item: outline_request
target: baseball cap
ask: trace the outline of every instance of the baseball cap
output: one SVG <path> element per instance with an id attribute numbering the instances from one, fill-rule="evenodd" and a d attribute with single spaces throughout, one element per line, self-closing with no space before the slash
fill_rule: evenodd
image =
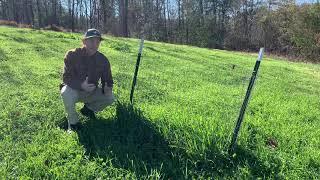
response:
<path id="1" fill-rule="evenodd" d="M 84 39 L 92 38 L 95 37 L 99 37 L 101 41 L 102 39 L 103 41 L 103 39 L 100 32 L 96 29 L 88 29 L 86 33 L 84 35 Z"/>

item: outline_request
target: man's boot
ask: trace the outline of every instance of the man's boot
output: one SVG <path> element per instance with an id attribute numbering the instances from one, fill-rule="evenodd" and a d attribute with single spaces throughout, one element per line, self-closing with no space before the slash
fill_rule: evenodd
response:
<path id="1" fill-rule="evenodd" d="M 94 111 L 90 110 L 85 104 L 81 110 L 80 109 L 81 114 L 91 119 L 96 119 L 96 117 Z"/>

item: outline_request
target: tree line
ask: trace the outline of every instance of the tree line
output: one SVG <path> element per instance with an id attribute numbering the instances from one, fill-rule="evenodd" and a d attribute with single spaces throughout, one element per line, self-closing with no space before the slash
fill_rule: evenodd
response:
<path id="1" fill-rule="evenodd" d="M 55 26 L 74 31 L 83 31 L 89 28 L 96 28 L 107 34 L 126 37 L 139 37 L 143 33 L 146 39 L 156 41 L 193 45 L 201 47 L 224 49 L 256 51 L 261 47 L 265 47 L 267 51 L 283 55 L 302 58 L 316 62 L 320 62 L 320 5 L 319 0 L 312 4 L 296 4 L 294 0 L 0 0 L 0 19 L 8 21 L 13 21 L 19 24 L 28 24 L 35 28 L 43 28 L 49 26 Z"/>

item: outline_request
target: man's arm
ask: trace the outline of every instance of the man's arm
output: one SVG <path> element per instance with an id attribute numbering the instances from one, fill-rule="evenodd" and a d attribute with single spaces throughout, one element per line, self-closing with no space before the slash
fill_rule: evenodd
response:
<path id="1" fill-rule="evenodd" d="M 75 62 L 76 58 L 73 52 L 71 51 L 69 51 L 66 55 L 64 59 L 64 67 L 63 78 L 63 82 L 69 86 L 73 89 L 77 90 L 81 90 L 81 82 L 79 78 L 77 77 L 77 73 L 75 70 Z"/>
<path id="2" fill-rule="evenodd" d="M 111 70 L 111 66 L 109 62 L 108 62 L 105 70 L 103 74 L 103 78 L 105 81 L 107 86 L 109 87 L 113 87 L 113 83 L 114 84 Z"/>
<path id="3" fill-rule="evenodd" d="M 105 85 L 105 83 L 107 87 L 111 87 L 112 88 L 114 83 L 113 80 L 112 74 L 111 67 L 109 60 L 103 55 L 104 61 L 105 62 L 104 65 L 103 71 L 101 79 L 102 81 L 102 85 Z"/>

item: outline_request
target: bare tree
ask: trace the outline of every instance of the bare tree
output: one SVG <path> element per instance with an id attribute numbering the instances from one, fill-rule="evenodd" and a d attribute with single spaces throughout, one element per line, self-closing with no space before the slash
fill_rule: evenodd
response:
<path id="1" fill-rule="evenodd" d="M 75 0 L 72 0 L 72 4 L 71 15 L 71 29 L 73 33 L 75 31 L 74 20 L 74 15 L 75 7 L 74 9 L 75 4 Z"/>
<path id="2" fill-rule="evenodd" d="M 121 35 L 125 37 L 128 37 L 129 36 L 128 29 L 128 0 L 119 0 L 120 19 Z"/>

